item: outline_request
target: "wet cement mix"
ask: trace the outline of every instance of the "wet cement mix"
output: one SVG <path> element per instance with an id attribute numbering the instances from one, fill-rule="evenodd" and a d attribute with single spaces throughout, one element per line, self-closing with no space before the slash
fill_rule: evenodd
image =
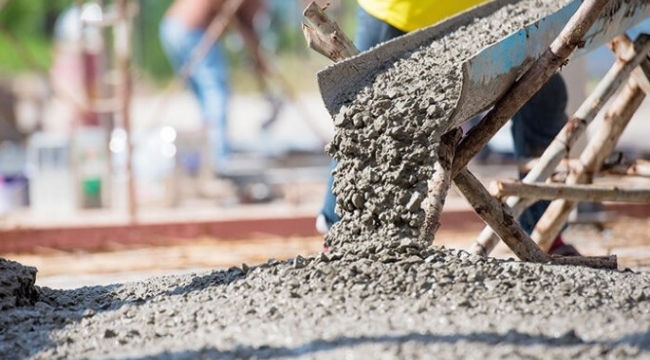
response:
<path id="1" fill-rule="evenodd" d="M 455 250 L 424 246 L 416 241 L 424 216 L 421 206 L 433 166 L 436 144 L 459 92 L 459 63 L 473 52 L 566 3 L 562 1 L 524 0 L 461 28 L 379 70 L 375 79 L 335 117 L 338 132 L 329 149 L 340 162 L 335 188 L 344 218 L 325 239 L 331 247 L 330 253 L 294 259 L 189 276 L 161 277 L 142 282 L 66 290 L 33 287 L 30 268 L 3 267 L 2 284 L 13 283 L 19 277 L 24 285 L 0 292 L 0 359 L 198 359 L 263 359 L 308 358 L 406 359 L 599 358 L 650 358 L 650 274 L 525 263 L 509 260 L 486 259 Z"/>

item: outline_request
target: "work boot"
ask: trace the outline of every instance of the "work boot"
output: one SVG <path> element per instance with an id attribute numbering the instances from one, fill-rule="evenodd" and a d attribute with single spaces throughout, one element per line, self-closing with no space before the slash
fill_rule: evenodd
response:
<path id="1" fill-rule="evenodd" d="M 574 246 L 564 243 L 563 239 L 559 235 L 554 241 L 551 247 L 548 252 L 550 255 L 571 256 L 582 256 Z"/>

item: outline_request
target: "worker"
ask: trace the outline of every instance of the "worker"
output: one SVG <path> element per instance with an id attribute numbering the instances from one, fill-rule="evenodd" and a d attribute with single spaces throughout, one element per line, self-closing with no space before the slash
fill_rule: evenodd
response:
<path id="1" fill-rule="evenodd" d="M 446 18 L 487 1 L 483 0 L 459 0 L 455 1 L 437 0 L 358 0 L 357 13 L 357 26 L 355 38 L 355 44 L 360 51 L 365 51 L 376 45 L 415 30 L 432 25 Z M 560 75 L 556 74 L 549 81 L 513 118 L 512 132 L 515 156 L 518 160 L 539 157 L 562 128 L 567 123 L 566 109 L 568 98 L 567 90 L 564 81 Z M 336 198 L 332 191 L 333 176 L 330 172 L 324 203 L 316 222 L 317 230 L 325 234 L 332 225 L 341 219 L 335 212 Z M 530 234 L 548 206 L 549 201 L 539 201 L 527 209 L 518 220 L 523 230 Z M 580 255 L 574 247 L 564 242 L 559 235 L 550 248 L 549 253 L 568 256 L 576 256 Z M 333 160 L 332 169 L 337 164 Z M 519 173 L 520 177 L 526 175 Z"/>
<path id="2" fill-rule="evenodd" d="M 217 175 L 227 173 L 232 149 L 228 136 L 227 114 L 230 96 L 229 83 L 229 63 L 221 42 L 215 38 L 207 52 L 198 60 L 190 70 L 187 81 L 200 106 L 206 133 L 212 168 Z M 207 38 L 206 31 L 224 8 L 224 1 L 202 0 L 175 0 L 168 9 L 160 25 L 160 37 L 163 48 L 176 72 L 180 72 L 190 59 L 198 45 Z M 252 48 L 259 49 L 259 44 L 253 22 L 255 17 L 262 9 L 262 0 L 245 0 L 234 15 L 236 22 L 245 42 Z M 256 66 L 261 63 L 258 53 L 252 52 Z"/>

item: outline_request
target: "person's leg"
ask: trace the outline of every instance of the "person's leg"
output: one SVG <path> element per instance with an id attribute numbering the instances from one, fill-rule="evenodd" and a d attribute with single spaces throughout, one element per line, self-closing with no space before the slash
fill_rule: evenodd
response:
<path id="1" fill-rule="evenodd" d="M 374 17 L 368 13 L 358 5 L 356 16 L 356 22 L 355 45 L 360 52 L 366 51 L 379 44 L 405 34 L 406 33 L 396 28 L 385 22 Z"/>
<path id="2" fill-rule="evenodd" d="M 187 60 L 189 56 L 186 50 L 186 46 L 188 30 L 182 23 L 174 19 L 164 18 L 161 22 L 159 28 L 159 36 L 162 48 L 170 63 L 175 72 L 178 72 L 182 66 Z"/>
<path id="3" fill-rule="evenodd" d="M 355 46 L 362 52 L 367 50 L 374 46 L 404 34 L 404 32 L 374 17 L 358 6 L 356 15 L 357 27 L 355 37 Z M 327 180 L 327 187 L 323 204 L 317 222 L 317 229 L 321 232 L 326 232 L 332 225 L 341 219 L 335 211 L 336 201 L 332 186 L 334 181 L 332 172 L 336 166 L 336 161 L 332 159 L 330 170 L 331 170 Z"/>
<path id="4" fill-rule="evenodd" d="M 207 137 L 210 153 L 212 168 L 218 175 L 227 172 L 232 149 L 229 137 L 227 117 L 230 97 L 228 66 L 228 60 L 219 41 L 210 48 L 202 61 L 198 62 L 190 77 L 192 84 L 197 90 L 197 95 L 200 101 L 205 124 Z"/>
<path id="5" fill-rule="evenodd" d="M 340 220 L 340 216 L 335 212 L 336 204 L 336 198 L 333 192 L 333 186 L 334 178 L 332 173 L 336 167 L 337 163 L 333 158 L 330 164 L 330 172 L 327 178 L 326 190 L 324 199 L 320 214 L 317 219 L 316 227 L 319 232 L 326 233 L 332 225 Z"/>
<path id="6" fill-rule="evenodd" d="M 188 79 L 188 84 L 199 103 L 206 130 L 212 166 L 217 173 L 222 172 L 227 164 L 227 159 L 231 151 L 227 130 L 227 116 L 229 95 L 228 62 L 220 44 L 215 43 L 201 61 L 196 64 Z M 164 19 L 160 26 L 160 37 L 163 48 L 177 74 L 185 64 L 186 64 L 194 50 L 204 36 L 204 32 L 187 28 L 183 23 L 174 19 Z"/>
<path id="7" fill-rule="evenodd" d="M 567 122 L 566 108 L 568 100 L 568 95 L 565 83 L 560 74 L 555 74 L 543 88 L 513 116 L 512 131 L 516 160 L 522 160 L 540 157 L 559 132 Z M 546 210 L 550 203 L 549 201 L 538 201 L 523 212 L 519 219 L 520 224 L 526 233 L 531 234 L 536 224 Z M 564 245 L 558 236 L 555 247 Z M 526 174 L 519 173 L 519 177 L 523 178 Z"/>

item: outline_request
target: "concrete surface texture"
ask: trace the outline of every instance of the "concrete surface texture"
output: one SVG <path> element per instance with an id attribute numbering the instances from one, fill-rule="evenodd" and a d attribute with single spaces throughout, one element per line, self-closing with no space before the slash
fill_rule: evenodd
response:
<path id="1" fill-rule="evenodd" d="M 65 359 L 78 358 L 101 359 L 233 359 L 240 358 L 277 359 L 296 358 L 337 359 L 344 358 L 365 359 L 369 356 L 378 359 L 480 358 L 485 359 L 520 358 L 544 359 L 555 358 L 647 358 L 650 354 L 650 278 L 644 274 L 541 265 L 475 257 L 462 252 L 439 249 L 424 250 L 406 242 L 387 251 L 365 258 L 325 254 L 310 258 L 298 257 L 290 261 L 232 268 L 226 271 L 171 277 L 162 277 L 143 282 L 67 290 L 40 289 L 38 304 L 0 312 L 0 356 L 4 359 Z"/>
<path id="2" fill-rule="evenodd" d="M 339 128 L 331 150 L 341 162 L 341 173 L 349 181 L 336 183 L 345 218 L 328 238 L 332 251 L 315 256 L 199 274 L 153 278 L 148 281 L 68 290 L 38 289 L 38 303 L 0 312 L 0 359 L 60 359 L 79 358 L 102 359 L 225 359 L 246 358 L 269 359 L 306 358 L 408 359 L 599 358 L 649 358 L 650 350 L 650 279 L 649 274 L 523 263 L 512 260 L 487 259 L 444 248 L 426 248 L 414 240 L 423 215 L 419 209 L 429 176 L 439 127 L 457 94 L 457 62 L 484 42 L 494 41 L 500 31 L 511 31 L 560 5 L 558 1 L 524 0 L 479 20 L 392 65 L 335 120 Z M 416 101 L 408 99 L 419 87 L 427 88 Z M 418 81 L 423 73 L 434 75 L 434 81 Z M 413 122 L 399 121 L 408 116 Z"/>
<path id="3" fill-rule="evenodd" d="M 343 220 L 336 224 L 326 239 L 333 247 L 357 252 L 376 242 L 399 241 L 407 236 L 417 238 L 425 218 L 422 204 L 428 193 L 428 181 L 432 178 L 440 136 L 449 129 L 462 83 L 461 64 L 482 48 L 560 8 L 568 2 L 546 1 L 522 1 L 514 5 L 507 5 L 484 18 L 476 19 L 448 34 L 390 64 L 377 64 L 377 72 L 368 84 L 346 105 L 342 106 L 334 120 L 336 133 L 326 151 L 338 160 L 333 189 L 337 197 L 337 207 Z"/>

